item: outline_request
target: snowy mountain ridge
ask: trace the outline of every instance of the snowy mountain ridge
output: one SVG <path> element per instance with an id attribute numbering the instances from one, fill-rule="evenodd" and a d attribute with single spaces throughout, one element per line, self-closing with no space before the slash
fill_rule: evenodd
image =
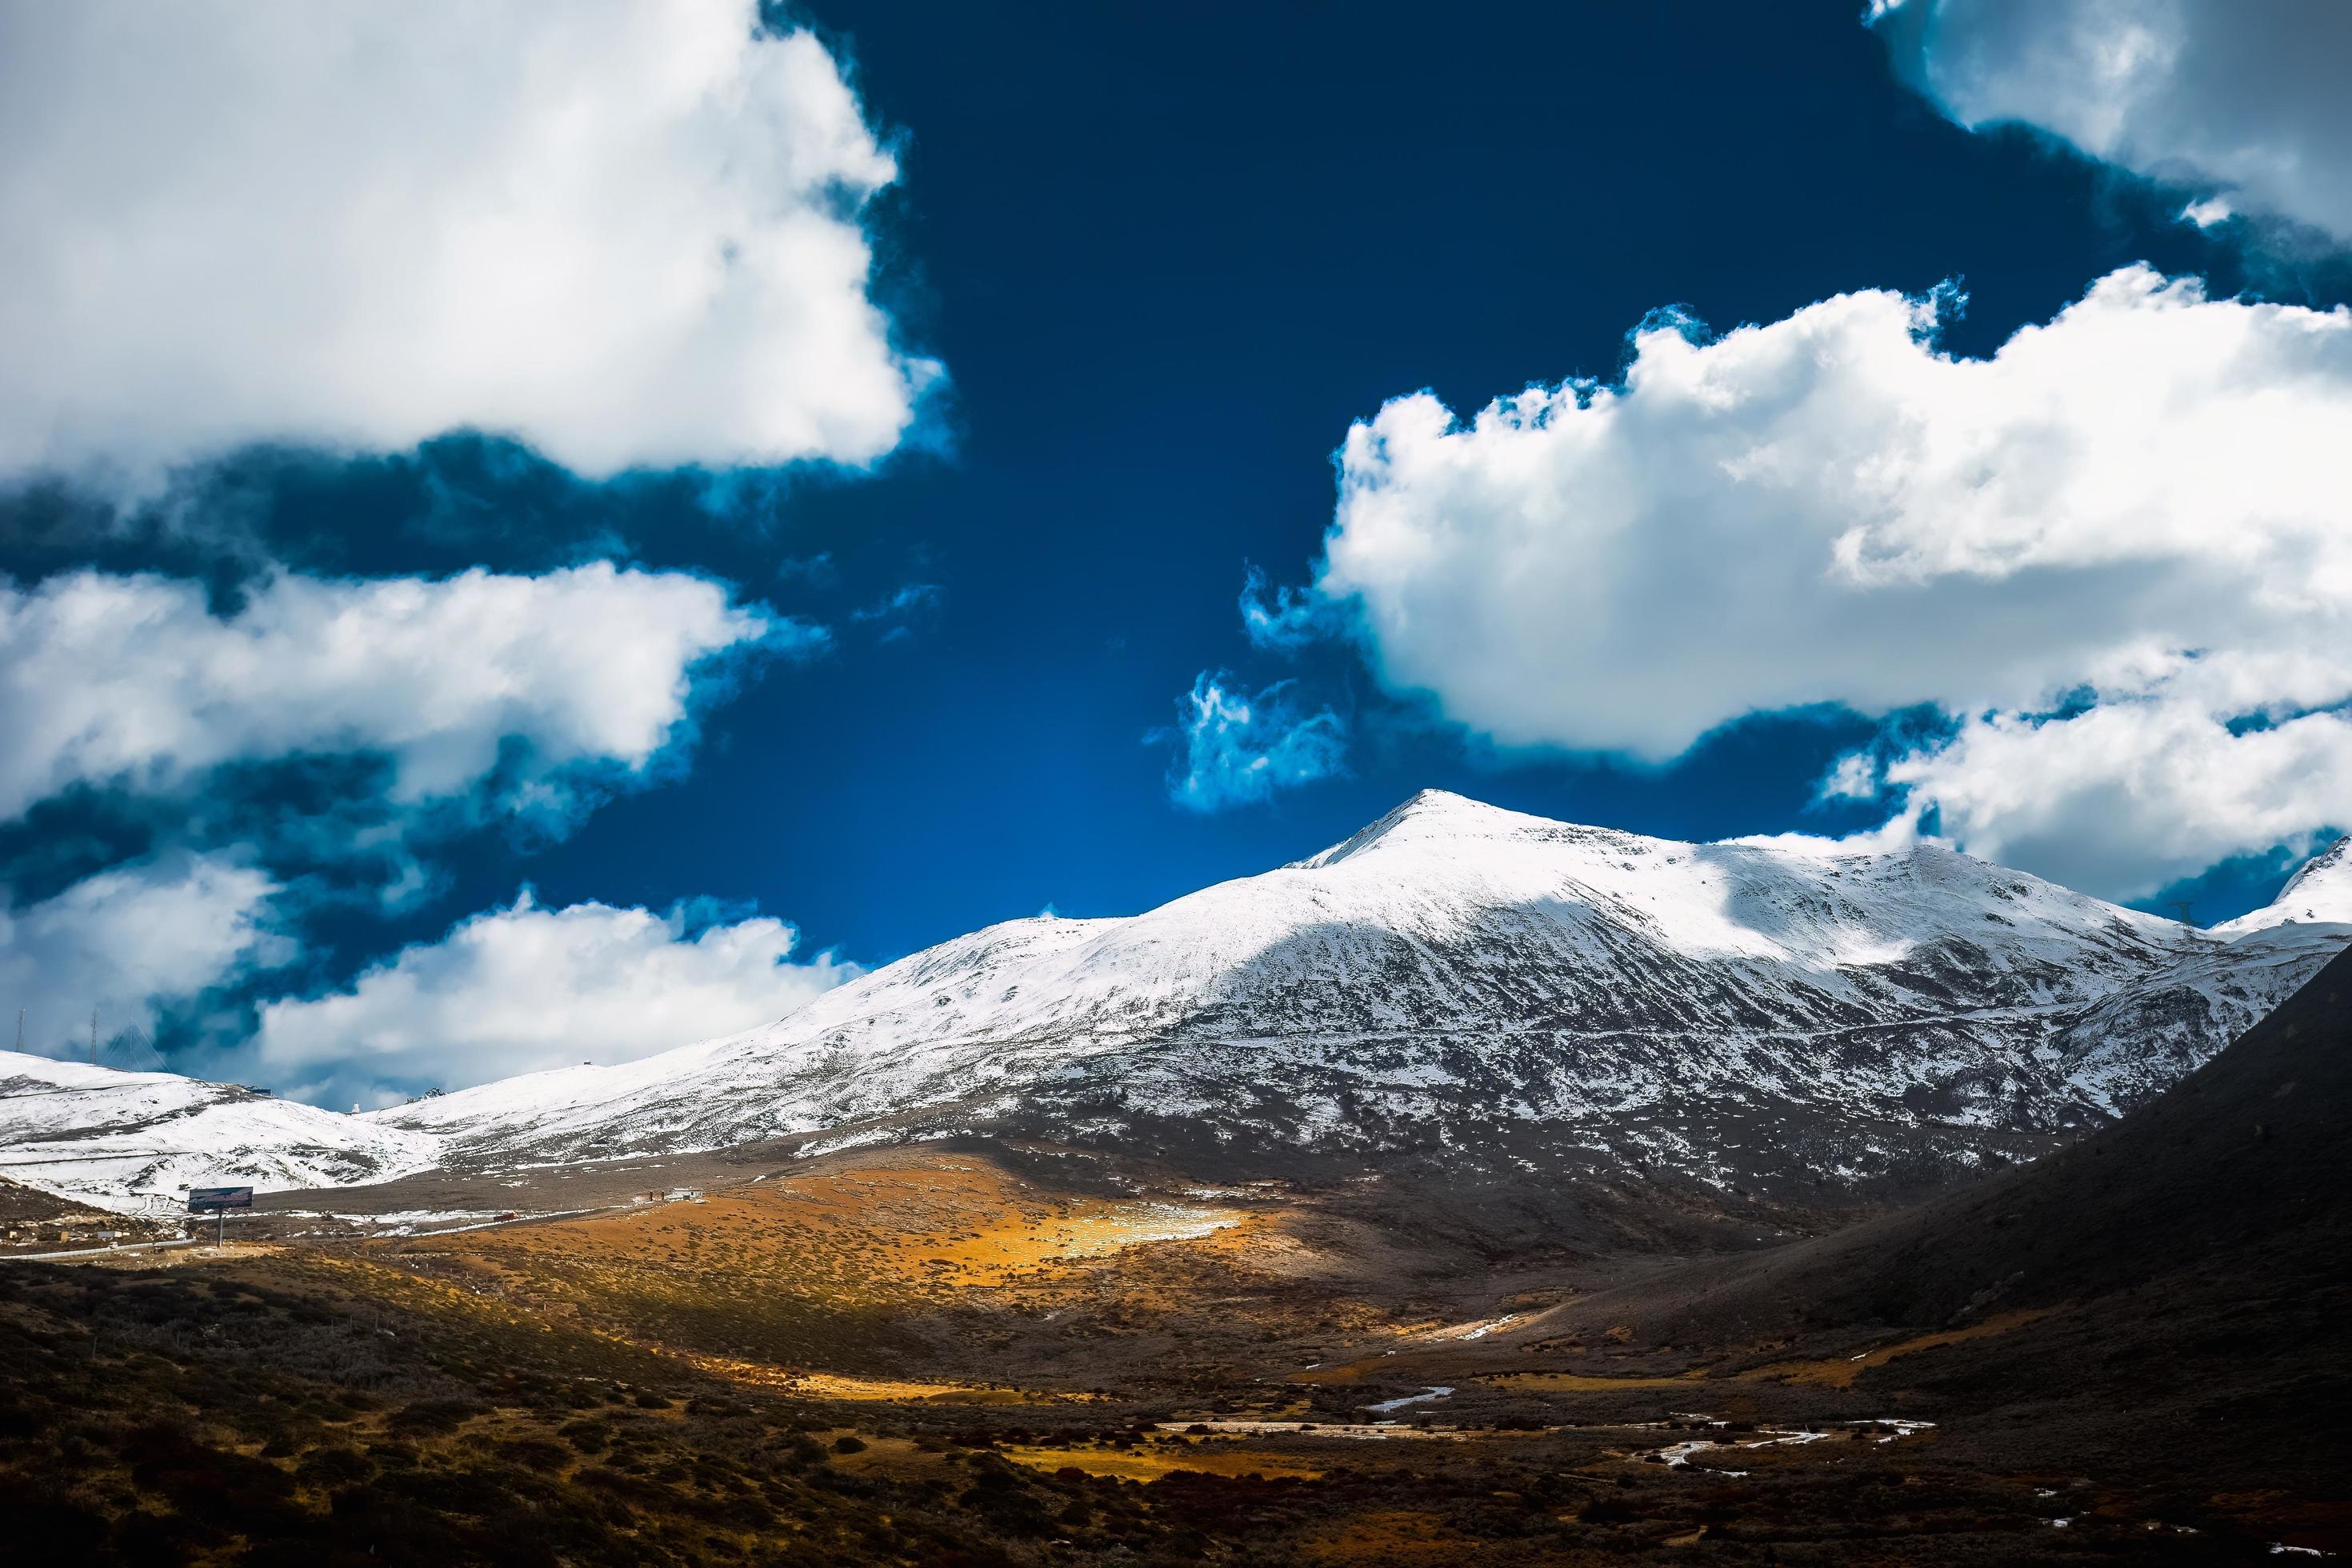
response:
<path id="1" fill-rule="evenodd" d="M 1722 1183 L 1757 1162 L 1722 1160 L 1718 1144 L 1755 1147 L 1745 1129 L 1776 1121 L 1812 1152 L 1774 1157 L 1784 1173 L 1848 1184 L 1974 1161 L 2112 1116 L 2211 1055 L 2352 938 L 2352 927 L 2302 928 L 2285 942 L 2253 926 L 2235 940 L 2116 907 L 1934 846 L 1885 854 L 1782 844 L 1688 844 L 1551 821 L 1426 791 L 1337 846 L 1277 870 L 1211 887 L 1132 918 L 1015 920 L 938 945 L 820 997 L 772 1026 L 623 1066 L 562 1069 L 374 1114 L 385 1125 L 448 1136 L 455 1158 L 583 1158 L 817 1134 L 842 1140 L 995 1131 L 1160 1149 L 1415 1150 L 1524 1164 L 1558 1155 L 1680 1164 Z"/>
<path id="2" fill-rule="evenodd" d="M 2341 837 L 2305 863 L 2285 884 L 2271 904 L 2213 928 L 2214 933 L 2227 939 L 2290 923 L 2352 924 L 2352 836 Z"/>
<path id="3" fill-rule="evenodd" d="M 174 1210 L 189 1186 L 244 1183 L 269 1188 L 327 1187 L 385 1179 L 430 1168 L 440 1157 L 443 1140 L 226 1085 L 162 1072 L 130 1072 L 0 1050 L 0 1176 L 123 1213 Z"/>
<path id="4" fill-rule="evenodd" d="M 135 1089 L 67 1081 L 64 1063 L 21 1067 L 0 1089 L 0 1173 L 90 1200 L 216 1180 L 330 1186 L 443 1166 L 473 1170 L 793 1140 L 803 1149 L 968 1132 L 1020 1136 L 1208 1163 L 1410 1156 L 1553 1179 L 1605 1172 L 1822 1199 L 1933 1185 L 1990 1159 L 2026 1158 L 2174 1083 L 2298 986 L 2352 938 L 2352 859 L 2341 844 L 2313 860 L 2272 908 L 2208 932 L 2108 904 L 1936 846 L 1874 853 L 1790 842 L 1689 844 L 1552 821 L 1427 791 L 1323 853 L 1123 918 L 1013 920 L 936 945 L 826 994 L 771 1026 L 630 1063 L 532 1074 L 351 1118 L 157 1074 Z"/>

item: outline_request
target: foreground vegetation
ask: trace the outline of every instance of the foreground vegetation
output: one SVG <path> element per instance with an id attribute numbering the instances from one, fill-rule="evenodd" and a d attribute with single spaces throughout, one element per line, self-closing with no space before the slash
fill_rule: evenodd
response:
<path id="1" fill-rule="evenodd" d="M 966 1209 L 933 1238 L 968 1264 L 929 1268 L 919 1236 L 886 1260 L 835 1203 L 810 1208 L 804 1226 L 844 1235 L 829 1254 L 796 1229 L 755 1227 L 751 1210 L 677 1205 L 619 1230 L 572 1224 L 372 1246 L 249 1247 L 158 1267 L 0 1266 L 0 1492 L 19 1560 L 105 1563 L 1614 1563 L 1648 1558 L 1775 1563 L 2267 1560 L 2279 1507 L 2042 1468 L 2021 1474 L 1948 1458 L 1941 1435 L 1850 1420 L 1888 1394 L 1802 1376 L 1713 1384 L 1686 1378 L 1482 1374 L 1444 1401 L 1401 1408 L 1377 1440 L 1361 1406 L 1401 1387 L 1390 1352 L 1267 1373 L 1206 1374 L 1269 1332 L 1272 1296 L 1249 1297 L 1228 1323 L 1208 1310 L 1255 1279 L 1233 1233 L 1111 1253 L 1097 1244 L 1111 1224 L 959 1180 Z M 1173 1378 L 1118 1377 L 1088 1389 L 1043 1322 L 1086 1305 L 1080 1334 L 1154 1345 L 1196 1340 L 1205 1353 Z M 1293 1331 L 1269 1355 L 1375 1319 L 1374 1305 L 1303 1288 Z M 906 1227 L 905 1182 L 873 1178 L 887 1197 L 876 1227 Z M 996 1240 L 1007 1226 L 1077 1242 L 1065 1254 Z M 1864 1381 L 1944 1353 L 1929 1347 L 1863 1371 Z M 615 1245 L 631 1241 L 663 1268 L 621 1268 Z M 898 1271 L 929 1282 L 890 1315 Z M 811 1262 L 797 1286 L 778 1259 L 804 1246 Z M 1123 1279 L 1132 1287 L 1119 1313 L 1097 1299 Z M 1718 1405 L 1720 1426 L 1664 1411 Z M 863 1258 L 881 1273 L 845 1273 L 837 1258 Z M 876 1375 L 893 1358 L 920 1376 Z"/>

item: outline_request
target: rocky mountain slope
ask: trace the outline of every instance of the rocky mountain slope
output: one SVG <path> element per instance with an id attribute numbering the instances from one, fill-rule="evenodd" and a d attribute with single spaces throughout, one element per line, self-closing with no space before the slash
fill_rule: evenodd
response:
<path id="1" fill-rule="evenodd" d="M 2086 1302 L 2177 1272 L 2229 1275 L 2242 1298 L 2278 1295 L 2284 1258 L 2352 1284 L 2352 953 L 2346 953 L 2218 1057 L 2126 1117 L 2040 1163 L 1918 1206 L 1742 1261 L 1656 1277 L 1528 1321 L 1516 1334 L 1535 1338 L 1617 1312 L 1664 1342 L 1765 1337 L 1826 1324 L 1928 1329 L 1961 1326 L 1993 1314 Z M 2260 1252 L 2260 1268 L 2231 1263 Z"/>
<path id="2" fill-rule="evenodd" d="M 824 996 L 772 1026 L 623 1066 L 566 1069 L 490 1085 L 365 1118 L 386 1130 L 446 1138 L 453 1160 L 578 1159 L 804 1136 L 813 1146 L 967 1132 L 1034 1136 L 1243 1171 L 1309 1156 L 1426 1156 L 1467 1169 L 1549 1179 L 1589 1168 L 1806 1202 L 1924 1189 L 1985 1163 L 2032 1156 L 2178 1080 L 2293 991 L 2352 935 L 2352 864 L 2335 851 L 2296 880 L 2292 905 L 2210 933 L 2122 909 L 1940 848 L 1853 853 L 1778 843 L 1692 845 L 1553 822 L 1430 791 L 1309 860 L 1210 888 L 1131 919 L 1013 921 L 927 950 Z"/>

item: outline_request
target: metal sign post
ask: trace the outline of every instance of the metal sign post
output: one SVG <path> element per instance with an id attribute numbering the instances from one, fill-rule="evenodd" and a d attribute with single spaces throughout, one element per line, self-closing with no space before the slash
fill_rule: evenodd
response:
<path id="1" fill-rule="evenodd" d="M 215 1217 L 215 1250 L 223 1245 L 226 1213 L 232 1209 L 250 1210 L 253 1204 L 253 1189 L 249 1186 L 190 1189 L 187 1199 L 187 1209 L 190 1214 L 212 1213 Z"/>

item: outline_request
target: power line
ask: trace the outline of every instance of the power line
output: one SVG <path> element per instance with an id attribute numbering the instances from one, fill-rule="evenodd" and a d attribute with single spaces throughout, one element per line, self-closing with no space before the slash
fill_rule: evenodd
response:
<path id="1" fill-rule="evenodd" d="M 105 1039 L 102 1049 L 105 1064 L 133 1071 L 168 1070 L 168 1062 L 153 1040 L 140 1025 L 133 1023 Z"/>

